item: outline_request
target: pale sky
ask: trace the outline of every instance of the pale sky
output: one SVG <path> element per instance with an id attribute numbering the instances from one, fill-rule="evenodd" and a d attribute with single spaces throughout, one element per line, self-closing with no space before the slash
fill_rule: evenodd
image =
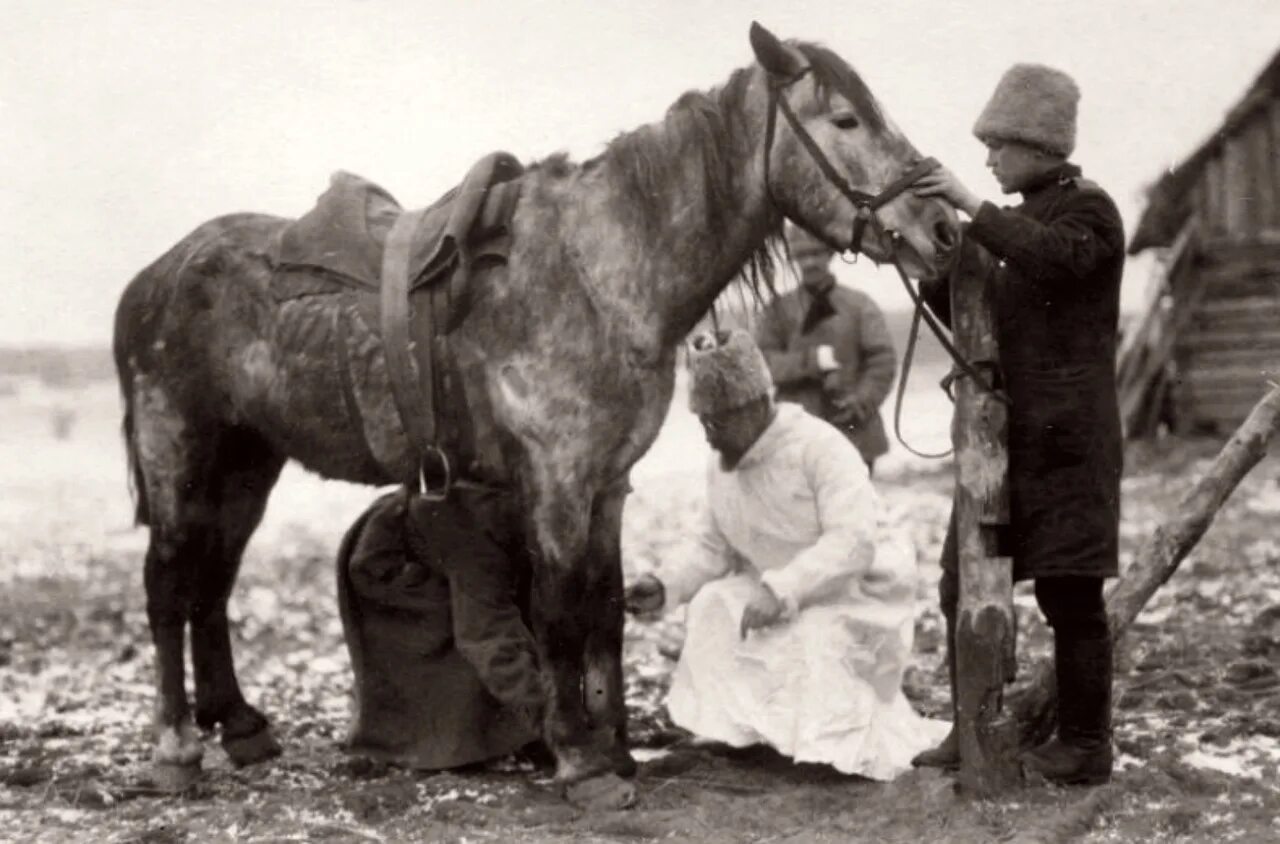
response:
<path id="1" fill-rule="evenodd" d="M 684 90 L 713 88 L 752 59 L 746 31 L 754 18 L 781 36 L 824 42 L 853 64 L 916 147 L 945 161 L 980 194 L 1000 198 L 969 128 L 1007 66 L 1020 60 L 1052 64 L 1074 75 L 1083 91 L 1076 161 L 1115 196 L 1131 232 L 1142 209 L 1142 188 L 1204 140 L 1280 45 L 1280 0 L 1054 0 L 970 3 L 917 0 L 744 2 L 681 0 L 630 2 L 431 2 L 427 0 L 244 0 L 141 2 L 130 0 L 0 1 L 0 344 L 107 342 L 118 293 L 133 275 L 203 221 L 225 213 L 252 210 L 295 217 L 308 209 L 336 169 L 351 170 L 383 185 L 407 207 L 425 206 L 453 183 L 483 154 L 502 148 L 529 162 L 563 149 L 579 160 L 594 155 L 615 134 L 657 119 Z M 895 277 L 864 262 L 839 274 L 894 307 L 906 307 Z M 1123 299 L 1130 308 L 1140 300 L 1148 272 L 1144 264 L 1129 268 Z"/>

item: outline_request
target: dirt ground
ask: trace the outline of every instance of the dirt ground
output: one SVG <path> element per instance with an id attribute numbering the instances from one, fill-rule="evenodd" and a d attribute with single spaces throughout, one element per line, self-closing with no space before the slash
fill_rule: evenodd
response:
<path id="1" fill-rule="evenodd" d="M 206 742 L 205 777 L 181 797 L 158 794 L 148 780 L 151 656 L 140 574 L 146 532 L 132 528 L 118 437 L 118 409 L 111 385 L 95 385 L 72 394 L 24 387 L 0 396 L 0 837 L 17 841 L 416 841 L 639 842 L 657 840 L 724 842 L 921 841 L 1280 841 L 1280 520 L 1280 460 L 1275 455 L 1254 470 L 1197 549 L 1145 610 L 1126 642 L 1117 672 L 1116 717 L 1119 770 L 1111 785 L 1093 789 L 1026 788 L 997 801 L 959 799 L 948 776 L 914 771 L 887 785 L 848 777 L 756 750 L 734 752 L 675 740 L 660 706 L 680 637 L 680 620 L 629 625 L 626 647 L 629 711 L 641 759 L 638 806 L 622 813 L 585 814 L 562 802 L 543 773 L 510 759 L 480 770 L 429 775 L 397 770 L 348 757 L 339 748 L 348 717 L 349 669 L 333 594 L 332 556 L 339 534 L 374 494 L 289 471 L 249 552 L 231 605 L 234 644 L 245 694 L 271 717 L 286 753 L 274 762 L 236 771 L 211 736 Z M 909 527 L 918 543 L 921 579 L 916 665 L 906 678 L 909 697 L 928 715 L 945 715 L 947 706 L 934 587 L 951 482 L 949 462 L 921 464 L 890 454 L 877 481 L 893 519 Z M 678 553 L 700 505 L 698 471 L 704 451 L 691 416 L 678 405 L 655 449 L 637 469 L 626 517 L 624 556 L 632 574 Z M 1201 472 L 1216 443 L 1167 441 L 1131 450 L 1124 488 L 1124 563 Z M 945 435 L 945 404 L 911 396 L 913 445 L 930 449 Z M 1028 591 L 1017 592 L 1022 664 L 1046 653 L 1048 638 Z"/>

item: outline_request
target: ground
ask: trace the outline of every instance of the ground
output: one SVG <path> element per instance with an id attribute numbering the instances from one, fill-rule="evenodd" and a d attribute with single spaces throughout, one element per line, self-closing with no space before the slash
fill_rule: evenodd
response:
<path id="1" fill-rule="evenodd" d="M 0 391 L 0 532 L 0 839 L 47 841 L 652 841 L 1259 841 L 1280 839 L 1280 542 L 1273 529 L 1280 511 L 1280 460 L 1274 456 L 1254 470 L 1191 557 L 1152 600 L 1126 639 L 1117 672 L 1116 723 L 1121 768 L 1111 785 L 1094 789 L 1026 788 L 996 801 L 958 799 L 947 776 L 915 771 L 887 785 L 841 776 L 817 766 L 794 766 L 768 753 L 674 745 L 661 705 L 681 633 L 678 617 L 657 624 L 629 624 L 626 645 L 629 711 L 641 758 L 638 805 L 629 811 L 587 815 L 562 802 L 542 773 L 510 760 L 484 770 L 431 775 L 396 770 L 346 756 L 339 747 L 348 718 L 349 667 L 334 599 L 332 557 L 340 532 L 373 496 L 372 490 L 326 483 L 290 467 L 251 546 L 231 604 L 234 644 L 245 694 L 271 717 L 286 749 L 282 759 L 234 770 L 212 736 L 206 742 L 205 777 L 181 797 L 158 794 L 148 780 L 152 669 L 140 574 L 146 532 L 133 527 L 118 435 L 118 401 L 109 382 L 51 389 L 29 380 Z M 909 527 L 918 544 L 921 580 L 915 666 L 906 678 L 909 697 L 928 715 L 948 712 L 933 588 L 951 484 L 950 463 L 908 460 L 899 449 L 881 463 L 877 482 L 893 520 Z M 705 453 L 693 418 L 678 400 L 658 443 L 635 472 L 623 536 L 626 567 L 633 575 L 676 553 L 700 506 L 699 467 Z M 1170 440 L 1131 450 L 1124 487 L 1124 562 L 1168 513 L 1216 451 L 1217 443 Z M 947 407 L 928 371 L 908 396 L 905 434 L 925 451 L 945 442 Z M 1028 592 L 1017 590 L 1022 665 L 1045 653 L 1048 639 Z"/>

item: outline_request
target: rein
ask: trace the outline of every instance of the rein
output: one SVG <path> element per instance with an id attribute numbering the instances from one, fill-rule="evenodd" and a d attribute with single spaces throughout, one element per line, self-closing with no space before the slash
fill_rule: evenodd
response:
<path id="1" fill-rule="evenodd" d="M 764 175 L 766 195 L 775 207 L 770 180 L 770 155 L 776 131 L 776 115 L 780 110 L 788 124 L 824 176 L 856 208 L 849 244 L 839 251 L 859 252 L 868 224 L 878 237 L 889 241 L 890 259 L 913 303 L 914 313 L 895 401 L 894 424 L 895 435 L 901 445 L 914 455 L 931 459 L 949 456 L 952 452 L 922 453 L 907 444 L 900 433 L 900 416 L 903 398 L 918 336 L 919 324 L 923 319 L 953 362 L 955 368 L 941 384 L 951 398 L 950 386 L 958 377 L 969 377 L 982 389 L 1007 405 L 1012 404 L 1006 394 L 993 386 L 995 379 L 988 380 L 975 365 L 964 358 L 947 336 L 947 332 L 928 309 L 902 267 L 897 248 L 902 239 L 901 233 L 885 228 L 876 211 L 900 195 L 922 176 L 940 166 L 935 158 L 925 158 L 875 194 L 857 189 L 839 172 L 797 118 L 785 95 L 785 90 L 811 71 L 807 66 L 794 76 L 770 85 L 764 152 Z M 961 262 L 955 260 L 950 271 L 955 272 Z"/>

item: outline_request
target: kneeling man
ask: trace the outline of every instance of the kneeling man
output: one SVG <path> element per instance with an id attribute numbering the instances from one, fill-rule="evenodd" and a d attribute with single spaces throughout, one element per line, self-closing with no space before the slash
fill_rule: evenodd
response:
<path id="1" fill-rule="evenodd" d="M 508 548 L 513 540 L 502 535 L 503 525 L 518 524 L 504 495 L 473 489 L 455 489 L 447 500 L 436 501 L 401 490 L 379 498 L 345 535 L 337 560 L 340 613 L 355 677 L 355 708 L 346 748 L 353 752 L 421 770 L 451 768 L 501 757 L 540 739 L 544 697 L 535 642 L 519 608 L 522 574 Z"/>
<path id="2" fill-rule="evenodd" d="M 837 429 L 794 404 L 774 404 L 768 367 L 749 333 L 737 330 L 696 337 L 689 349 L 690 401 L 715 452 L 709 467 L 706 522 L 694 547 L 685 555 L 665 561 L 656 574 L 642 576 L 625 592 L 629 611 L 644 613 L 689 602 L 686 639 L 667 702 L 672 721 L 697 735 L 739 747 L 764 743 L 799 762 L 826 763 L 845 773 L 886 781 L 908 768 L 913 755 L 943 737 L 949 725 L 915 714 L 900 688 L 914 638 L 915 555 L 906 537 L 894 537 L 881 523 L 880 504 L 858 451 Z"/>

